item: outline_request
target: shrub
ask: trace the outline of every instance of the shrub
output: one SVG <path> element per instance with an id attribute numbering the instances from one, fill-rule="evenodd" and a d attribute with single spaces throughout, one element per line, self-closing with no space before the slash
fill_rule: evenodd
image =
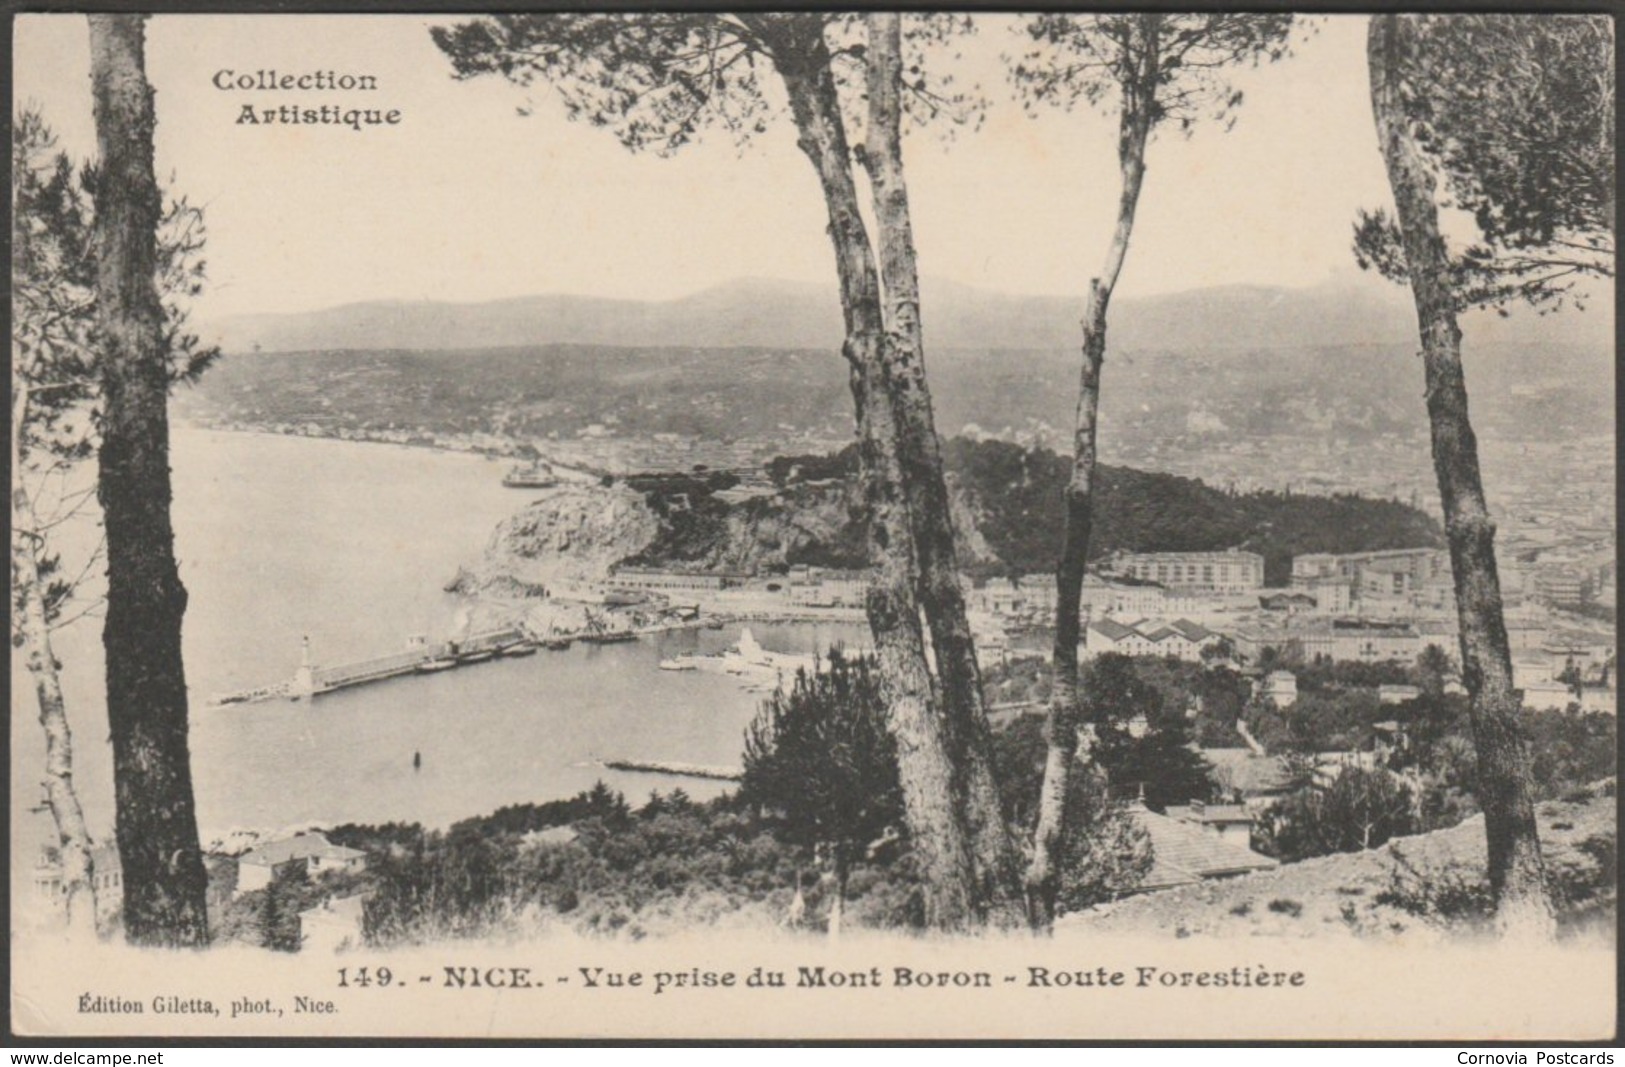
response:
<path id="1" fill-rule="evenodd" d="M 1438 920 L 1475 927 L 1487 925 L 1494 915 L 1494 898 L 1486 879 L 1453 866 L 1425 872 L 1396 847 L 1390 851 L 1396 865 L 1390 872 L 1388 885 L 1374 897 L 1375 904 L 1393 907 L 1420 918 Z"/>
<path id="2" fill-rule="evenodd" d="M 1278 898 L 1270 901 L 1267 907 L 1270 912 L 1285 915 L 1291 918 L 1297 918 L 1302 915 L 1303 908 L 1302 904 L 1294 900 Z"/>
<path id="3" fill-rule="evenodd" d="M 1417 829 L 1411 792 L 1391 773 L 1382 769 L 1368 770 L 1353 766 L 1344 768 L 1326 789 L 1312 784 L 1299 789 L 1269 809 L 1263 829 L 1267 847 L 1280 859 L 1290 862 L 1337 852 L 1354 852 L 1377 847 L 1394 837 L 1412 833 Z"/>

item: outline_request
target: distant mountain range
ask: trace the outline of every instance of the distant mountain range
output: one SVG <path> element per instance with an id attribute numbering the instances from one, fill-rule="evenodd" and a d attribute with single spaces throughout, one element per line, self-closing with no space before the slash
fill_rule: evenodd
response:
<path id="1" fill-rule="evenodd" d="M 386 301 L 349 304 L 307 313 L 242 315 L 205 325 L 202 333 L 230 353 L 357 350 L 459 350 L 555 344 L 713 348 L 740 346 L 804 349 L 837 349 L 843 333 L 835 290 L 817 284 L 744 278 L 671 301 L 641 301 L 552 294 L 475 303 Z M 1370 275 L 1351 274 L 1310 288 L 1226 286 L 1116 301 L 1111 322 L 1112 347 L 1119 351 L 1415 344 L 1414 319 L 1407 292 Z M 1081 301 L 1077 297 L 1008 295 L 927 277 L 921 301 L 929 349 L 992 349 L 1069 350 L 1077 344 Z M 1544 316 L 1523 312 L 1504 318 L 1483 311 L 1470 316 L 1464 325 L 1469 342 L 1521 346 L 1559 344 L 1613 347 L 1612 317 L 1605 306 L 1586 312 Z"/>

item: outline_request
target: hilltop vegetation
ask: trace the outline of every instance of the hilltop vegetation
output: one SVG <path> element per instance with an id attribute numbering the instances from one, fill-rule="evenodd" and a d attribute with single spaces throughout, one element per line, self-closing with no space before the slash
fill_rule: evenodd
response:
<path id="1" fill-rule="evenodd" d="M 1434 546 L 1442 543 L 1437 525 L 1423 513 L 1399 502 L 1352 496 L 1296 496 L 1270 492 L 1231 493 L 1174 475 L 1109 466 L 1100 469 L 1093 554 L 1098 558 L 1115 551 L 1209 551 L 1241 546 L 1265 556 L 1267 582 L 1285 585 L 1295 554 Z M 661 534 L 633 559 L 636 563 L 745 568 L 802 563 L 857 569 L 865 564 L 856 481 L 856 452 L 852 446 L 835 455 L 781 457 L 768 465 L 778 493 L 730 505 L 713 497 L 700 479 L 638 483 L 662 521 Z M 976 576 L 1046 572 L 1052 568 L 1062 525 L 1061 499 L 1069 461 L 1055 453 L 999 441 L 956 438 L 946 442 L 945 455 L 962 536 L 961 563 Z M 670 502 L 680 492 L 684 506 L 675 509 Z"/>
<path id="2" fill-rule="evenodd" d="M 1270 492 L 1234 493 L 1218 490 L 1192 478 L 1104 465 L 1099 470 L 1091 551 L 1096 558 L 1117 551 L 1212 551 L 1238 546 L 1264 555 L 1267 583 L 1284 586 L 1290 577 L 1290 558 L 1296 554 L 1436 546 L 1442 543 L 1437 523 L 1420 511 L 1399 502 L 1350 495 L 1300 496 Z M 1005 442 L 956 439 L 947 444 L 947 462 L 979 517 L 979 531 L 1002 566 L 1013 574 L 1050 570 L 1056 545 L 1061 544 L 1062 492 L 1070 461 L 1048 450 L 1027 450 Z"/>

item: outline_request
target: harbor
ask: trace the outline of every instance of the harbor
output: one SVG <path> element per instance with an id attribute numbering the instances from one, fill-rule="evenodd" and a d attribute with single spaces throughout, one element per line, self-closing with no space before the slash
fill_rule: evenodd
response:
<path id="1" fill-rule="evenodd" d="M 611 757 L 725 767 L 738 762 L 742 735 L 760 700 L 733 676 L 705 671 L 659 671 L 660 660 L 720 653 L 736 643 L 749 605 L 708 604 L 691 620 L 672 612 L 633 627 L 637 637 L 608 642 L 583 641 L 584 619 L 495 617 L 528 613 L 535 600 L 481 601 L 470 637 L 524 622 L 529 634 L 561 645 L 421 673 L 378 660 L 400 655 L 414 665 L 444 653 L 468 599 L 444 594 L 440 581 L 477 552 L 524 491 L 500 485 L 501 467 L 478 455 L 331 440 L 181 429 L 174 445 L 178 550 L 190 567 L 185 656 L 194 709 L 191 740 L 200 829 L 209 836 L 235 828 L 403 820 L 441 829 L 476 812 L 575 794 L 600 780 L 631 795 L 681 784 L 694 797 L 711 797 L 729 782 L 609 769 L 589 760 Z M 801 655 L 867 640 L 860 622 L 805 608 L 803 621 L 749 620 L 755 638 L 768 649 Z M 103 719 L 101 629 L 75 625 L 55 634 L 70 700 L 88 723 Z M 74 749 L 92 833 L 112 832 L 110 747 L 89 728 Z M 294 701 L 287 698 L 307 634 L 314 682 L 371 677 Z M 44 761 L 37 719 L 14 708 L 11 745 L 20 760 Z M 38 800 L 38 780 L 16 782 L 14 810 L 24 811 Z M 621 630 L 628 612 L 590 603 L 607 629 Z M 240 702 L 205 709 L 210 694 L 241 697 Z M 94 549 L 99 531 L 86 523 L 81 552 Z M 427 633 L 426 648 L 408 651 L 406 637 Z"/>
<path id="2" fill-rule="evenodd" d="M 469 633 L 461 638 L 432 641 L 421 635 L 409 637 L 403 650 L 334 664 L 315 664 L 308 636 L 301 640 L 301 660 L 291 677 L 279 682 L 209 695 L 204 706 L 218 708 L 283 699 L 299 701 L 378 682 L 415 675 L 429 675 L 498 660 L 530 656 L 540 651 L 563 651 L 574 645 L 609 645 L 636 641 L 640 636 L 695 629 L 721 629 L 724 616 L 706 616 L 690 611 L 641 626 L 611 626 L 604 614 L 588 613 L 588 626 L 577 631 L 541 631 L 525 622 Z M 733 675 L 749 692 L 767 692 L 785 688 L 798 670 L 816 669 L 816 655 L 776 653 L 762 648 L 748 627 L 742 630 L 737 644 L 712 654 L 686 653 L 663 659 L 658 666 L 667 671 L 701 671 Z"/>
<path id="3" fill-rule="evenodd" d="M 190 734 L 200 830 L 208 839 L 236 828 L 402 821 L 443 829 L 475 812 L 572 795 L 601 781 L 631 797 L 678 787 L 700 800 L 732 787 L 729 779 L 678 774 L 687 767 L 737 767 L 744 733 L 763 697 L 750 683 L 776 683 L 779 670 L 729 674 L 744 626 L 766 653 L 811 658 L 833 647 L 862 648 L 869 640 L 861 610 L 802 606 L 778 596 L 684 596 L 666 610 L 628 609 L 590 598 L 591 588 L 554 590 L 581 610 L 534 611 L 543 601 L 448 596 L 437 581 L 469 559 L 524 491 L 500 485 L 500 467 L 477 455 L 342 441 L 181 429 L 175 433 L 177 549 L 191 566 L 185 654 L 194 705 Z M 100 628 L 74 625 L 55 635 L 72 706 L 90 723 L 104 717 Z M 74 749 L 92 833 L 112 833 L 111 753 L 93 728 Z M 12 746 L 20 760 L 44 761 L 36 719 L 14 708 Z M 38 801 L 38 781 L 17 781 L 13 808 L 22 812 Z M 99 530 L 86 523 L 79 551 L 93 550 Z M 595 618 L 611 640 L 586 640 Z M 532 652 L 510 643 L 521 635 L 538 641 Z M 693 670 L 660 670 L 666 662 L 695 663 Z M 608 760 L 641 764 L 637 770 L 606 766 Z M 311 506 L 288 508 L 295 496 Z"/>

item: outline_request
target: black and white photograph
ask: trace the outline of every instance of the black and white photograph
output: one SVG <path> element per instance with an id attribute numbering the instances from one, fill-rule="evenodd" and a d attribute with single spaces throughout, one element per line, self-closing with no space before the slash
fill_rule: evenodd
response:
<path id="1" fill-rule="evenodd" d="M 11 15 L 11 593 L 9 1028 L 17 1037 L 552 1040 L 1611 1041 L 1617 1029 L 1616 31 L 1610 14 L 876 10 L 204 14 L 60 9 Z"/>

